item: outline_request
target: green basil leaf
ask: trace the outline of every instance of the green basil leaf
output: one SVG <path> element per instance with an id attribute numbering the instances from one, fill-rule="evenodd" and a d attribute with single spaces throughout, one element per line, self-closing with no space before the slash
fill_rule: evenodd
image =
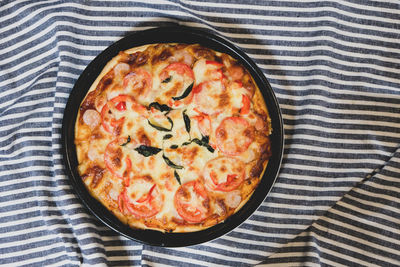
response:
<path id="1" fill-rule="evenodd" d="M 124 146 L 129 143 L 130 143 L 131 139 L 129 134 L 127 139 L 128 140 L 124 143 L 119 146 Z"/>
<path id="2" fill-rule="evenodd" d="M 212 153 L 214 153 L 215 149 L 214 148 L 210 146 L 209 141 L 209 136 L 202 136 L 202 139 L 201 140 L 197 138 L 192 139 L 190 143 L 193 142 L 200 146 L 204 146 L 205 147 Z M 187 141 L 186 143 L 188 143 Z"/>
<path id="3" fill-rule="evenodd" d="M 178 145 L 171 145 L 170 148 L 173 149 L 177 149 L 178 147 Z"/>
<path id="4" fill-rule="evenodd" d="M 186 110 L 184 110 L 182 114 L 183 116 L 184 121 L 186 130 L 189 134 L 190 132 L 191 126 L 191 122 L 189 117 L 186 113 Z"/>
<path id="5" fill-rule="evenodd" d="M 183 169 L 183 166 L 177 165 L 172 162 L 169 158 L 165 156 L 165 154 L 162 155 L 164 156 L 162 156 L 167 165 L 171 167 L 171 168 L 178 169 Z"/>
<path id="6" fill-rule="evenodd" d="M 186 141 L 188 142 L 185 142 L 181 145 L 184 146 L 188 145 L 192 143 L 191 141 Z"/>
<path id="7" fill-rule="evenodd" d="M 148 120 L 147 120 L 149 125 L 156 129 L 160 131 L 164 131 L 168 132 L 172 130 L 173 126 L 173 122 L 171 118 L 167 117 L 168 121 L 170 122 L 171 126 L 169 129 L 164 127 L 153 124 Z"/>
<path id="8" fill-rule="evenodd" d="M 168 134 L 164 136 L 163 139 L 164 140 L 166 140 L 171 138 L 174 136 L 172 134 Z"/>
<path id="9" fill-rule="evenodd" d="M 152 102 L 148 107 L 148 109 L 151 109 L 152 107 L 162 112 L 167 111 L 168 111 L 168 112 L 172 110 L 170 107 L 164 104 L 161 104 L 157 102 Z"/>
<path id="10" fill-rule="evenodd" d="M 160 152 L 162 149 L 155 147 L 148 146 L 142 145 L 140 145 L 140 146 L 134 149 L 136 151 L 142 155 L 146 157 L 148 157 L 156 154 Z"/>
<path id="11" fill-rule="evenodd" d="M 174 175 L 179 184 L 181 185 L 181 182 L 180 177 L 177 172 L 178 171 L 174 170 Z"/>
<path id="12" fill-rule="evenodd" d="M 193 142 L 199 145 L 200 146 L 204 145 L 203 144 L 203 142 L 197 138 L 195 138 L 190 141 Z"/>
<path id="13" fill-rule="evenodd" d="M 205 146 L 211 153 L 215 153 L 213 152 L 215 151 L 213 147 L 212 147 L 208 144 L 206 144 Z"/>
<path id="14" fill-rule="evenodd" d="M 193 81 L 185 90 L 183 94 L 181 96 L 177 97 L 172 97 L 173 100 L 180 100 L 188 96 L 192 90 L 194 83 Z"/>
<path id="15" fill-rule="evenodd" d="M 209 142 L 209 136 L 202 136 L 202 140 L 201 141 L 206 144 L 210 143 Z"/>
<path id="16" fill-rule="evenodd" d="M 173 76 L 171 76 L 167 77 L 164 81 L 163 79 L 162 83 L 167 83 L 171 81 L 172 77 Z"/>

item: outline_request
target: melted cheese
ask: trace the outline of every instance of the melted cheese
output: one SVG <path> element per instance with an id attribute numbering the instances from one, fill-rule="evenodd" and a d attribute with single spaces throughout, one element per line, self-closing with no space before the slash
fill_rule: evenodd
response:
<path id="1" fill-rule="evenodd" d="M 197 109 L 204 113 L 211 115 L 214 114 L 219 113 L 225 110 L 231 110 L 231 97 L 221 81 L 217 80 L 218 81 L 208 81 L 201 84 L 201 91 L 194 96 L 194 101 Z"/>
<path id="2" fill-rule="evenodd" d="M 131 199 L 132 203 L 133 203 L 147 195 L 153 186 L 154 185 L 152 181 L 148 181 L 144 179 L 140 178 L 136 178 L 136 179 L 131 180 L 130 185 L 126 188 L 128 197 Z"/>
<path id="3" fill-rule="evenodd" d="M 193 69 L 195 76 L 195 85 L 198 85 L 207 80 L 207 76 L 206 75 L 207 70 L 206 61 L 203 59 L 197 60 L 193 67 Z"/>

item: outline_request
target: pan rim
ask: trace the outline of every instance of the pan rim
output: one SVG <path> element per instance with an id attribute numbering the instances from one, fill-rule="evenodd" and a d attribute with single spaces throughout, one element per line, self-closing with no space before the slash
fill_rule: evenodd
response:
<path id="1" fill-rule="evenodd" d="M 64 112 L 61 137 L 62 151 L 66 173 L 73 188 L 79 198 L 94 216 L 111 229 L 120 234 L 132 240 L 149 245 L 168 247 L 178 247 L 195 245 L 213 240 L 235 229 L 253 214 L 266 198 L 273 186 L 279 173 L 283 155 L 284 139 L 283 120 L 278 101 L 268 81 L 263 73 L 252 60 L 240 49 L 224 38 L 212 32 L 198 29 L 180 26 L 170 26 L 150 29 L 133 33 L 112 44 L 89 63 L 76 82 L 69 96 Z M 245 205 L 237 212 L 231 216 L 225 221 L 204 230 L 186 233 L 168 233 L 152 230 L 133 229 L 124 224 L 98 201 L 90 195 L 76 170 L 77 162 L 74 141 L 74 128 L 78 110 L 81 102 L 92 84 L 108 61 L 121 51 L 151 43 L 196 43 L 224 53 L 230 54 L 247 68 L 259 87 L 267 106 L 271 119 L 273 131 L 271 137 L 272 155 L 261 180 L 259 184 Z"/>

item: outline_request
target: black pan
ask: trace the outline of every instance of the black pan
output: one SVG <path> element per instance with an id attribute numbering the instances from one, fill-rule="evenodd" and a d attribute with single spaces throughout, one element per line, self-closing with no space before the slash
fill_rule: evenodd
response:
<path id="1" fill-rule="evenodd" d="M 67 174 L 76 193 L 89 210 L 101 221 L 110 228 L 122 235 L 133 240 L 146 244 L 158 246 L 175 247 L 194 245 L 215 239 L 229 232 L 245 221 L 259 206 L 263 202 L 274 183 L 279 171 L 283 152 L 283 124 L 279 105 L 272 89 L 261 70 L 255 64 L 245 53 L 225 39 L 209 32 L 185 27 L 175 26 L 158 28 L 137 32 L 122 39 L 110 46 L 94 59 L 83 72 L 77 81 L 69 97 L 64 113 L 62 129 L 62 148 Z M 197 43 L 201 45 L 230 55 L 242 63 L 245 68 L 250 72 L 261 91 L 266 103 L 272 122 L 273 132 L 271 136 L 272 154 L 264 174 L 260 183 L 247 203 L 236 213 L 223 222 L 205 230 L 189 233 L 163 233 L 158 231 L 133 229 L 121 222 L 99 202 L 90 195 L 78 173 L 77 168 L 78 164 L 74 142 L 74 128 L 80 104 L 89 89 L 108 61 L 118 54 L 118 52 L 139 46 L 154 43 Z"/>

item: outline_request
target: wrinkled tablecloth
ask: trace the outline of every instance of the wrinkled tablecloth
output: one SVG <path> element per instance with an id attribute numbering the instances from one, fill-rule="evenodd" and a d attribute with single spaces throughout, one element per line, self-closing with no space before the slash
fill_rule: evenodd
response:
<path id="1" fill-rule="evenodd" d="M 400 266 L 400 2 L 396 0 L 378 1 L 355 0 L 257 1 L 200 0 L 114 1 L 3 1 L 0 6 L 0 264 L 7 266 L 76 266 L 80 265 L 119 266 L 249 266 L 257 265 L 314 266 Z M 237 229 L 215 240 L 199 245 L 180 248 L 166 248 L 143 245 L 121 236 L 106 227 L 87 210 L 75 193 L 66 174 L 61 153 L 61 128 L 64 108 L 74 84 L 86 66 L 102 51 L 114 42 L 134 32 L 151 28 L 176 24 L 209 30 L 226 38 L 246 52 L 263 71 L 278 98 L 284 119 L 285 147 L 281 171 L 271 192 L 256 212 Z"/>

